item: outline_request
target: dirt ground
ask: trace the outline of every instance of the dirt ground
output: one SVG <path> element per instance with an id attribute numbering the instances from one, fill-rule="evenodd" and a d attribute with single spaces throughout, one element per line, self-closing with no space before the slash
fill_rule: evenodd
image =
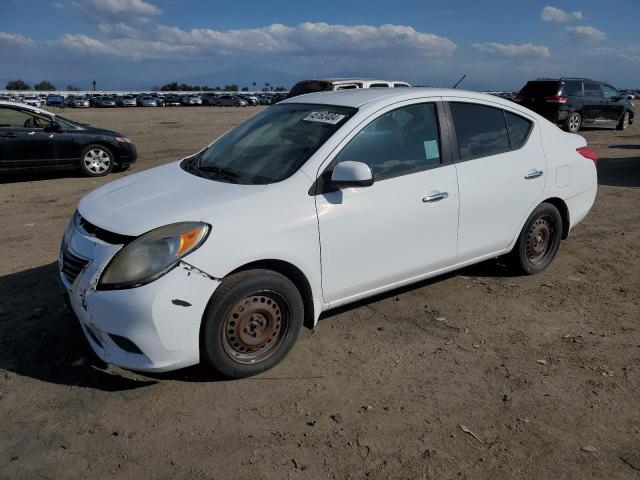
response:
<path id="1" fill-rule="evenodd" d="M 557 259 L 546 273 L 531 277 L 511 276 L 499 261 L 491 261 L 325 315 L 313 332 L 305 329 L 287 360 L 270 372 L 242 381 L 222 381 L 199 366 L 163 375 L 142 375 L 102 364 L 90 350 L 74 317 L 64 308 L 57 281 L 56 262 L 60 237 L 81 195 L 125 173 L 93 181 L 68 172 L 0 177 L 0 478 L 33 479 L 153 478 L 158 479 L 460 479 L 640 479 L 640 442 L 640 124 L 627 130 L 593 129 L 582 133 L 599 152 L 599 193 L 591 214 L 562 245 Z M 256 109 L 195 108 L 65 110 L 63 116 L 128 133 L 138 147 L 141 159 L 126 175 L 176 159 L 199 149 Z"/>

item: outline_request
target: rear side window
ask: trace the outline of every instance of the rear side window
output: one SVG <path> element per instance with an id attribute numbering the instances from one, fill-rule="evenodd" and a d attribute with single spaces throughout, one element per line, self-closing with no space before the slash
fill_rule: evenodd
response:
<path id="1" fill-rule="evenodd" d="M 560 88 L 559 81 L 529 81 L 523 88 L 519 93 L 528 97 L 532 97 L 551 96 L 558 95 Z"/>
<path id="2" fill-rule="evenodd" d="M 532 126 L 532 122 L 518 115 L 505 111 L 504 112 L 505 118 L 508 130 L 511 150 L 518 149 L 523 146 L 527 139 Z"/>
<path id="3" fill-rule="evenodd" d="M 510 149 L 508 133 L 503 110 L 483 105 L 466 103 L 450 103 L 459 150 L 461 160 L 465 160 L 504 153 Z"/>
<path id="4" fill-rule="evenodd" d="M 374 83 L 370 85 L 370 88 L 388 88 L 389 86 L 388 84 L 382 83 Z"/>
<path id="5" fill-rule="evenodd" d="M 568 96 L 582 96 L 582 82 L 578 81 L 565 81 L 563 88 L 563 95 Z"/>
<path id="6" fill-rule="evenodd" d="M 601 85 L 597 83 L 589 82 L 584 82 L 584 96 L 598 97 L 602 97 L 602 92 Z"/>

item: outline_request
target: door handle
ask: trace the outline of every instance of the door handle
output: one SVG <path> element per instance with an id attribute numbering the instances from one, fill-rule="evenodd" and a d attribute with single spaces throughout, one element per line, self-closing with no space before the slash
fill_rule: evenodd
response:
<path id="1" fill-rule="evenodd" d="M 449 196 L 447 192 L 440 192 L 423 198 L 421 202 L 427 203 L 431 203 L 439 201 L 445 199 Z"/>
<path id="2" fill-rule="evenodd" d="M 544 173 L 542 170 L 532 169 L 523 177 L 526 179 L 534 179 L 542 176 Z"/>

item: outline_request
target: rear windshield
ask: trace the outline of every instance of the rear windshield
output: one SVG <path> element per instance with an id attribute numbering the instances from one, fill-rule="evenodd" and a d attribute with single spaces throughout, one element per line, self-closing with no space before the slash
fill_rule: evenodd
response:
<path id="1" fill-rule="evenodd" d="M 299 82 L 292 87 L 289 93 L 288 97 L 293 97 L 304 94 L 324 91 L 331 90 L 331 83 L 327 81 L 315 80 L 306 80 Z"/>
<path id="2" fill-rule="evenodd" d="M 525 95 L 530 97 L 559 95 L 560 85 L 558 81 L 529 81 L 522 89 L 520 92 L 521 95 Z"/>
<path id="3" fill-rule="evenodd" d="M 280 104 L 266 109 L 250 118 L 233 129 L 195 157 L 183 164 L 183 168 L 198 175 L 230 183 L 253 184 L 265 184 L 278 182 L 287 178 L 297 171 L 308 159 L 321 146 L 358 110 L 354 108 L 311 104 Z"/>

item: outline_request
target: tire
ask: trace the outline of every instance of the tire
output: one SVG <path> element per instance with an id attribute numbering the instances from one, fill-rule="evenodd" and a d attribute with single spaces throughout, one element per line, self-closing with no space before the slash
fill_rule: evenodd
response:
<path id="1" fill-rule="evenodd" d="M 235 102 L 234 105 L 235 107 L 239 107 L 240 105 L 240 103 L 239 102 Z"/>
<path id="2" fill-rule="evenodd" d="M 92 144 L 84 148 L 81 154 L 79 166 L 83 174 L 90 177 L 98 177 L 105 176 L 113 170 L 115 162 L 113 153 L 106 147 L 102 145 Z"/>
<path id="3" fill-rule="evenodd" d="M 222 105 L 222 103 L 221 102 L 217 102 L 216 105 L 217 107 L 221 107 Z"/>
<path id="4" fill-rule="evenodd" d="M 565 130 L 571 133 L 577 133 L 580 129 L 582 125 L 582 119 L 581 115 L 577 112 L 572 112 L 567 119 L 565 125 Z"/>
<path id="5" fill-rule="evenodd" d="M 294 284 L 286 277 L 276 272 L 262 269 L 239 272 L 226 277 L 214 292 L 205 312 L 201 328 L 201 361 L 222 375 L 232 378 L 243 378 L 255 375 L 272 368 L 284 358 L 292 347 L 303 324 L 304 306 L 300 293 Z"/>
<path id="6" fill-rule="evenodd" d="M 627 111 L 625 111 L 620 121 L 617 126 L 617 130 L 624 130 L 629 126 L 630 122 L 630 113 Z"/>
<path id="7" fill-rule="evenodd" d="M 527 275 L 537 274 L 545 270 L 552 262 L 558 251 L 562 235 L 563 225 L 561 214 L 554 205 L 547 203 L 542 203 L 533 211 L 527 220 L 519 236 L 511 255 L 512 264 L 519 271 Z"/>

